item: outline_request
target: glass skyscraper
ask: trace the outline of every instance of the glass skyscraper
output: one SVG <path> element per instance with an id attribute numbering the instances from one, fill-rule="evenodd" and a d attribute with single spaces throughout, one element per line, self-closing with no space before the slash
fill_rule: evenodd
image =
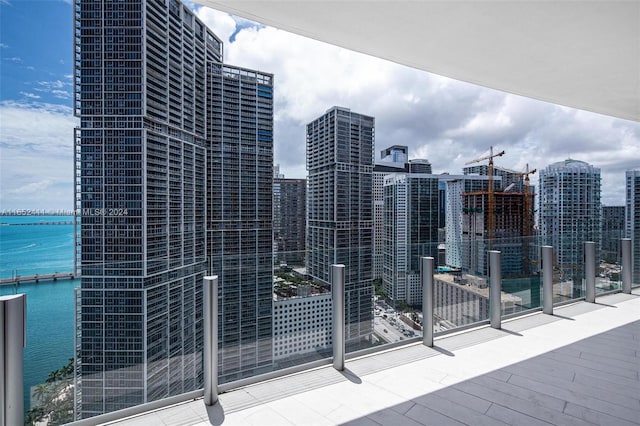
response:
<path id="1" fill-rule="evenodd" d="M 429 256 L 438 259 L 438 210 L 439 194 L 438 187 L 439 179 L 437 175 L 414 173 L 394 173 L 384 177 L 384 242 L 383 283 L 385 292 L 393 301 L 403 301 L 410 305 L 422 305 L 422 286 L 420 276 L 420 257 Z"/>
<path id="2" fill-rule="evenodd" d="M 274 206 L 274 246 L 277 251 L 277 258 L 280 262 L 284 262 L 293 265 L 304 265 L 306 242 L 306 179 L 296 179 L 274 178 L 273 190 Z"/>
<path id="3" fill-rule="evenodd" d="M 178 0 L 142 1 L 74 0 L 75 65 L 75 114 L 81 120 L 75 134 L 76 206 L 78 210 L 77 259 L 83 282 L 77 294 L 76 347 L 76 417 L 83 418 L 202 388 L 202 279 L 206 272 L 220 274 L 221 314 L 225 320 L 244 317 L 235 324 L 221 322 L 221 379 L 270 362 L 271 346 L 260 351 L 258 341 L 271 333 L 270 301 L 272 122 L 272 76 L 222 65 L 222 42 Z M 226 258 L 233 264 L 243 254 L 247 272 L 239 271 L 237 276 L 227 273 Z M 221 185 L 228 189 L 223 203 L 219 197 Z"/>
<path id="4" fill-rule="evenodd" d="M 208 74 L 208 143 L 207 234 L 212 273 L 219 276 L 219 335 L 221 351 L 219 355 L 219 374 L 221 383 L 269 371 L 272 365 L 273 244 L 272 234 L 273 134 L 273 75 L 211 62 Z"/>
<path id="5" fill-rule="evenodd" d="M 581 272 L 583 268 L 583 242 L 592 241 L 599 245 L 600 240 L 601 196 L 601 184 L 600 169 L 582 161 L 567 159 L 567 160 L 551 164 L 540 172 L 539 218 L 542 238 L 545 244 L 553 246 L 555 259 L 562 281 L 568 281 L 573 280 L 575 286 L 579 286 L 581 281 Z M 601 259 L 596 249 L 596 259 Z"/>
<path id="6" fill-rule="evenodd" d="M 373 241 L 373 280 L 382 280 L 384 257 L 383 253 L 384 237 L 384 179 L 387 174 L 392 173 L 402 173 L 408 170 L 408 146 L 395 145 L 380 151 L 381 156 L 380 161 L 374 166 L 373 173 L 373 220 L 374 224 Z"/>
<path id="7" fill-rule="evenodd" d="M 602 206 L 601 209 L 601 243 L 602 257 L 604 261 L 616 263 L 620 249 L 620 238 L 625 238 L 625 206 Z"/>
<path id="8" fill-rule="evenodd" d="M 348 108 L 334 107 L 307 125 L 306 138 L 308 181 L 307 223 L 308 273 L 313 280 L 326 284 L 330 283 L 330 264 L 345 264 L 345 274 L 346 338 L 353 343 L 366 338 L 371 334 L 373 317 L 372 296 L 373 216 L 373 158 L 375 122 L 373 117 L 351 112 Z"/>
<path id="9" fill-rule="evenodd" d="M 640 169 L 626 171 L 626 202 L 625 215 L 626 237 L 633 239 L 633 251 L 632 255 L 633 263 L 633 275 L 632 280 L 633 284 L 640 284 Z"/>

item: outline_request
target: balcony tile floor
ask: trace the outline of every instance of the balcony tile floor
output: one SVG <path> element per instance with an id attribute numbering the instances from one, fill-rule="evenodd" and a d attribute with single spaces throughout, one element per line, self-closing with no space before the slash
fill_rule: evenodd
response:
<path id="1" fill-rule="evenodd" d="M 632 295 L 616 294 L 599 297 L 596 304 L 581 302 L 555 309 L 553 316 L 537 313 L 503 322 L 501 330 L 485 327 L 436 339 L 434 349 L 418 343 L 347 361 L 345 371 L 339 372 L 328 366 L 248 386 L 220 395 L 218 404 L 207 408 L 200 399 L 110 423 L 129 426 L 192 425 L 342 425 L 359 426 L 400 425 L 600 425 L 612 426 L 640 425 L 640 289 L 635 288 Z"/>

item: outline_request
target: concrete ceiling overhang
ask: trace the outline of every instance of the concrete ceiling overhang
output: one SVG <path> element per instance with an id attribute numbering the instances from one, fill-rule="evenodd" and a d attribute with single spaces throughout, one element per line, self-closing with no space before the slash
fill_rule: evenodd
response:
<path id="1" fill-rule="evenodd" d="M 508 92 L 562 105 L 640 122 L 640 1 L 473 1 L 297 0 L 274 1 L 268 0 L 195 0 L 200 4 L 280 29 L 440 75 Z"/>

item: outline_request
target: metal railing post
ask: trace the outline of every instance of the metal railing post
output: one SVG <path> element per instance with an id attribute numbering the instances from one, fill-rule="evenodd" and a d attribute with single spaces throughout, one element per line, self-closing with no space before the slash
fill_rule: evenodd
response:
<path id="1" fill-rule="evenodd" d="M 423 321 L 423 344 L 426 346 L 433 347 L 434 323 L 433 319 L 434 317 L 434 257 L 421 257 L 421 273 L 423 297 L 422 299 Z"/>
<path id="2" fill-rule="evenodd" d="M 488 251 L 489 257 L 489 270 L 488 272 L 490 280 L 489 295 L 490 301 L 489 309 L 491 328 L 501 329 L 501 251 L 492 250 Z"/>
<path id="3" fill-rule="evenodd" d="M 218 385 L 218 276 L 207 276 L 203 278 L 204 333 L 204 401 L 206 405 L 210 406 L 215 404 L 218 400 L 218 393 L 217 389 Z"/>
<path id="4" fill-rule="evenodd" d="M 631 294 L 632 280 L 633 273 L 632 250 L 632 240 L 629 238 L 624 238 L 620 240 L 621 255 L 622 277 L 622 289 L 623 293 Z"/>
<path id="5" fill-rule="evenodd" d="M 584 260 L 585 282 L 585 301 L 591 303 L 595 303 L 595 279 L 596 273 L 595 246 L 595 242 L 587 241 L 584 244 Z"/>
<path id="6" fill-rule="evenodd" d="M 24 409 L 23 392 L 24 388 L 23 377 L 23 356 L 26 343 L 26 294 L 0 296 L 0 409 L 0 425 L 24 425 Z"/>
<path id="7" fill-rule="evenodd" d="M 333 306 L 332 319 L 333 317 L 333 367 L 340 371 L 344 370 L 345 360 L 345 270 L 344 264 L 333 264 L 331 267 L 331 279 Z"/>
<path id="8" fill-rule="evenodd" d="M 541 249 L 542 253 L 541 260 L 543 284 L 543 313 L 546 314 L 553 315 L 553 246 L 542 246 Z"/>

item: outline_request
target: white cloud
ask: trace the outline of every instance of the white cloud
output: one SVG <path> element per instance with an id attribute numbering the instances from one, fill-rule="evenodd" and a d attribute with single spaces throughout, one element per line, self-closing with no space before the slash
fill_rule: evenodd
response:
<path id="1" fill-rule="evenodd" d="M 568 155 L 601 167 L 603 179 L 603 203 L 620 205 L 624 200 L 623 192 L 624 170 L 640 166 L 640 124 L 550 104 L 481 87 L 412 69 L 272 28 L 246 25 L 240 26 L 227 14 L 202 7 L 197 13 L 217 35 L 225 40 L 225 62 L 274 74 L 275 160 L 287 177 L 305 177 L 305 124 L 319 116 L 334 104 L 376 117 L 376 156 L 382 148 L 395 144 L 409 145 L 411 158 L 423 157 L 430 160 L 435 172 L 460 173 L 465 162 L 478 157 L 491 146 L 506 151 L 506 155 L 495 161 L 500 166 L 520 170 L 528 163 L 531 168 L 541 169 L 554 162 L 566 159 Z M 234 43 L 226 41 L 236 32 Z"/>
<path id="2" fill-rule="evenodd" d="M 66 100 L 72 99 L 72 85 L 71 75 L 65 75 L 66 81 L 61 80 L 47 81 L 37 81 L 34 90 L 36 91 L 50 94 L 57 99 Z"/>
<path id="3" fill-rule="evenodd" d="M 57 89 L 67 87 L 71 85 L 71 82 L 67 81 L 56 80 L 54 81 L 38 81 L 37 84 L 42 87 L 48 90 Z"/>
<path id="4" fill-rule="evenodd" d="M 65 106 L 40 103 L 28 103 L 9 101 L 0 102 L 0 173 L 0 204 L 4 209 L 23 208 L 71 209 L 73 201 L 73 129 L 78 124 L 71 108 Z"/>
<path id="5" fill-rule="evenodd" d="M 232 16 L 227 13 L 204 7 L 200 7 L 196 12 L 197 17 L 210 28 L 215 28 L 215 34 L 227 45 L 231 36 L 236 30 L 236 22 Z"/>
<path id="6" fill-rule="evenodd" d="M 35 94 L 21 91 L 20 94 L 24 96 L 25 97 L 33 99 L 39 99 L 40 97 L 40 96 Z"/>
<path id="7" fill-rule="evenodd" d="M 225 63 L 273 73 L 275 84 L 275 160 L 288 177 L 305 177 L 305 125 L 336 104 L 376 118 L 376 155 L 385 147 L 395 144 L 409 145 L 411 158 L 429 158 L 435 172 L 460 173 L 465 162 L 480 156 L 491 146 L 507 152 L 495 164 L 522 171 L 526 164 L 539 170 L 551 163 L 569 157 L 586 161 L 601 168 L 603 179 L 603 202 L 610 205 L 623 203 L 624 170 L 640 167 L 640 124 L 558 106 L 507 94 L 419 71 L 272 28 L 253 24 L 225 13 L 199 6 L 196 14 L 224 41 Z M 69 208 L 73 197 L 73 128 L 76 124 L 71 108 L 56 105 L 1 102 L 0 107 L 0 196 L 2 206 Z M 72 98 L 72 74 L 58 80 L 37 82 L 24 96 L 32 98 L 43 92 L 66 101 Z M 47 204 L 26 206 L 27 199 Z M 3 60 L 21 62 L 19 56 Z"/>
<path id="8" fill-rule="evenodd" d="M 7 48 L 9 47 L 8 45 L 4 43 L 0 43 L 0 48 L 5 49 L 3 48 Z"/>
<path id="9" fill-rule="evenodd" d="M 45 190 L 51 187 L 53 183 L 52 179 L 45 179 L 41 181 L 29 183 L 17 188 L 11 189 L 7 191 L 10 194 L 29 195 L 37 193 L 40 193 Z"/>
<path id="10" fill-rule="evenodd" d="M 14 62 L 22 62 L 22 58 L 18 57 L 5 57 L 4 60 Z"/>
<path id="11" fill-rule="evenodd" d="M 72 94 L 71 91 L 57 90 L 53 90 L 51 93 L 53 94 L 55 98 L 66 100 L 66 99 L 70 99 L 72 98 Z"/>

